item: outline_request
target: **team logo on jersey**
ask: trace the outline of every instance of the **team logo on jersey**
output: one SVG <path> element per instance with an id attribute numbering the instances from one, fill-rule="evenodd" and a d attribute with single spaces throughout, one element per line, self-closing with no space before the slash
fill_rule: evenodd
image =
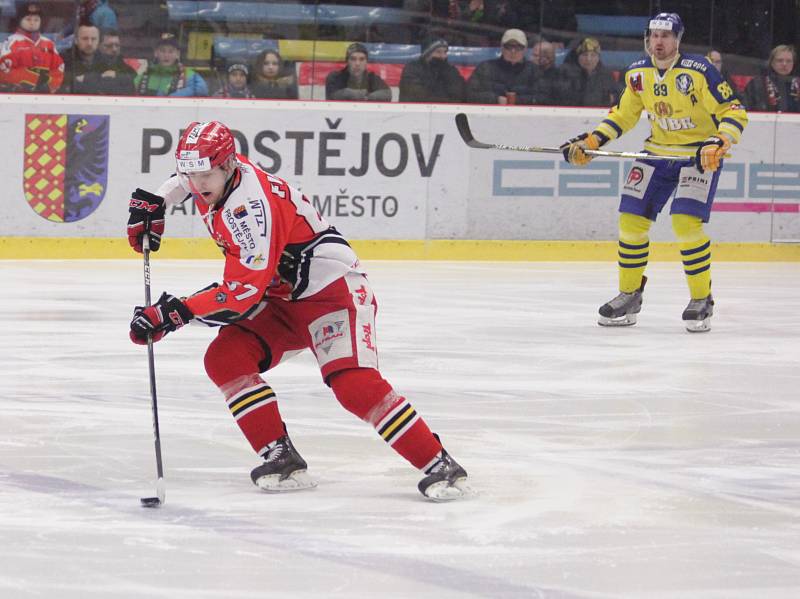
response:
<path id="1" fill-rule="evenodd" d="M 659 101 L 654 104 L 654 110 L 656 114 L 660 117 L 671 117 L 673 113 L 673 107 L 668 103 L 663 101 Z"/>
<path id="2" fill-rule="evenodd" d="M 344 337 L 344 321 L 334 321 L 322 324 L 314 333 L 314 343 L 315 349 L 324 351 L 326 354 L 330 352 L 331 348 L 336 340 Z"/>
<path id="3" fill-rule="evenodd" d="M 643 90 L 643 76 L 641 72 L 633 74 L 630 78 L 630 84 L 633 91 L 637 91 L 642 92 Z"/>
<path id="4" fill-rule="evenodd" d="M 238 219 L 241 219 L 248 215 L 246 207 L 243 205 L 239 205 L 241 206 L 236 207 L 233 211 L 234 216 Z"/>
<path id="5" fill-rule="evenodd" d="M 26 114 L 23 171 L 23 188 L 27 202 L 40 217 L 55 222 L 74 222 L 86 218 L 96 210 L 105 196 L 108 174 L 110 116 L 100 115 L 44 114 Z"/>
<path id="6" fill-rule="evenodd" d="M 679 92 L 684 95 L 689 95 L 693 89 L 693 81 L 691 76 L 687 73 L 682 73 L 675 78 L 676 86 Z"/>

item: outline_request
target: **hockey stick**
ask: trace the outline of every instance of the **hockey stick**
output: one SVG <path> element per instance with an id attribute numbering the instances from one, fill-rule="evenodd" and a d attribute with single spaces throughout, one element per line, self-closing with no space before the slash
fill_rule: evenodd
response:
<path id="1" fill-rule="evenodd" d="M 478 149 L 491 149 L 543 153 L 552 153 L 563 154 L 563 149 L 554 147 L 520 146 L 514 146 L 502 144 L 492 144 L 481 142 L 475 139 L 470 128 L 467 115 L 459 112 L 454 118 L 460 135 L 466 144 L 470 147 Z M 692 160 L 692 157 L 665 156 L 648 154 L 639 152 L 623 152 L 596 150 L 583 150 L 588 155 L 595 156 L 619 158 L 645 159 L 659 161 L 671 161 L 675 160 L 682 161 Z"/>
<path id="2" fill-rule="evenodd" d="M 148 334 L 147 340 L 149 375 L 155 451 L 157 472 L 157 496 L 140 498 L 141 506 L 146 507 L 159 507 L 165 502 L 165 488 L 161 450 L 159 423 L 158 418 L 156 385 L 154 359 L 154 354 L 152 336 Z M 149 234 L 145 233 L 142 240 L 144 271 L 145 307 L 151 306 L 150 268 L 149 256 L 150 252 L 150 243 Z"/>

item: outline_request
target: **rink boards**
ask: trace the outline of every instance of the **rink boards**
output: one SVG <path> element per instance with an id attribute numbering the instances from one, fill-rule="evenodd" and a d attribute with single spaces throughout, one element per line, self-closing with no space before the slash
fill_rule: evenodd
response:
<path id="1" fill-rule="evenodd" d="M 152 190 L 174 170 L 173 154 L 179 133 L 190 121 L 222 120 L 234 130 L 240 151 L 260 166 L 297 186 L 324 216 L 370 258 L 534 260 L 614 259 L 618 199 L 631 162 L 600 158 L 583 169 L 572 168 L 557 155 L 469 149 L 459 138 L 452 117 L 466 111 L 477 139 L 505 144 L 556 146 L 602 119 L 605 109 L 268 101 L 26 96 L 3 96 L 2 134 L 6 150 L 1 168 L 6 192 L 0 219 L 0 258 L 130 257 L 124 237 L 128 196 L 137 187 Z M 800 180 L 800 162 L 792 140 L 800 136 L 800 115 L 755 114 L 721 177 L 709 231 L 717 244 L 717 259 L 800 260 Z M 217 254 L 198 215 L 187 205 L 168 213 L 164 257 L 213 257 Z M 654 259 L 677 258 L 667 217 L 653 227 Z M 644 117 L 635 130 L 608 147 L 615 150 L 640 150 L 649 127 Z"/>

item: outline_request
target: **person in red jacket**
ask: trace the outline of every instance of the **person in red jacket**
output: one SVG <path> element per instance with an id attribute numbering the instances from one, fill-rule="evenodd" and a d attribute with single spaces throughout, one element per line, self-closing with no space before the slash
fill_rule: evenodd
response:
<path id="1" fill-rule="evenodd" d="M 7 92 L 22 92 L 53 93 L 61 86 L 64 76 L 64 67 L 62 59 L 57 52 L 53 42 L 40 34 L 42 23 L 42 9 L 37 3 L 28 3 L 21 6 L 17 16 L 17 30 L 7 38 L 0 48 L 0 90 Z"/>
<path id="2" fill-rule="evenodd" d="M 323 378 L 343 407 L 371 425 L 394 450 L 425 474 L 417 487 L 427 497 L 436 501 L 456 499 L 469 494 L 466 471 L 453 460 L 407 399 L 397 393 L 379 372 L 375 318 L 377 302 L 355 252 L 337 230 L 322 218 L 306 197 L 281 179 L 259 169 L 245 157 L 235 153 L 234 139 L 228 127 L 216 121 L 188 124 L 176 148 L 177 174 L 162 184 L 155 194 L 137 188 L 130 203 L 128 230 L 129 243 L 139 252 L 146 234 L 152 250 L 158 250 L 164 227 L 165 206 L 192 198 L 210 234 L 225 256 L 223 280 L 182 299 L 165 292 L 152 307 L 136 307 L 130 326 L 131 340 L 145 345 L 149 336 L 154 341 L 192 321 L 222 328 L 205 353 L 205 371 L 222 392 L 241 431 L 264 462 L 250 472 L 253 483 L 270 493 L 314 487 L 316 483 L 308 476 L 306 463 L 292 444 L 279 411 L 275 393 L 260 374 L 307 347 L 315 355 Z"/>

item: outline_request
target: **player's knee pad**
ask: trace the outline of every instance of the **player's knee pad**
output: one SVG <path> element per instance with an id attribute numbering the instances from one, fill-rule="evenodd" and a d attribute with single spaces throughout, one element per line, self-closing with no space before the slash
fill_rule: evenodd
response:
<path id="1" fill-rule="evenodd" d="M 648 236 L 652 221 L 648 218 L 643 216 L 622 212 L 619 218 L 619 239 L 624 242 L 632 244 L 640 244 L 648 241 Z"/>
<path id="2" fill-rule="evenodd" d="M 334 373 L 329 379 L 329 383 L 337 399 L 343 407 L 361 419 L 370 422 L 376 417 L 378 418 L 392 407 L 386 405 L 386 411 L 382 409 L 383 404 L 387 402 L 398 401 L 399 397 L 394 393 L 390 384 L 384 380 L 376 369 L 370 368 L 352 368 Z"/>
<path id="3" fill-rule="evenodd" d="M 233 381 L 254 375 L 267 369 L 271 358 L 269 348 L 251 332 L 235 326 L 229 326 L 221 329 L 216 337 L 207 348 L 204 359 L 205 369 L 210 379 L 220 388 L 227 387 Z"/>
<path id="4" fill-rule="evenodd" d="M 672 227 L 677 239 L 681 243 L 693 243 L 705 239 L 705 233 L 703 227 L 703 223 L 702 219 L 696 216 L 683 214 L 671 214 L 672 223 Z"/>

